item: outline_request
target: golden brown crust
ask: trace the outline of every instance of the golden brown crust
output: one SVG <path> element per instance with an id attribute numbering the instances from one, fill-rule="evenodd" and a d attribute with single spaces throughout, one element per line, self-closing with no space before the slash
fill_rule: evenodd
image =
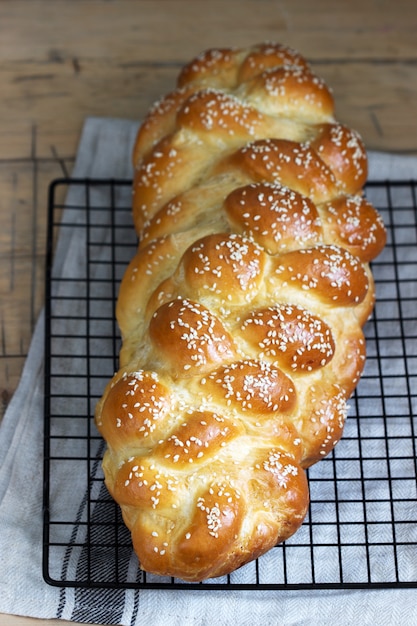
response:
<path id="1" fill-rule="evenodd" d="M 244 339 L 253 345 L 259 352 L 260 358 L 277 362 L 289 372 L 308 371 L 310 372 L 327 364 L 334 357 L 335 347 L 333 335 L 328 324 L 302 307 L 288 304 L 278 304 L 274 306 L 254 310 L 243 320 L 240 330 Z"/>
<path id="2" fill-rule="evenodd" d="M 333 241 L 343 247 L 366 263 L 372 261 L 382 250 L 386 241 L 386 233 L 381 217 L 373 206 L 362 196 L 342 195 L 322 205 L 322 223 L 326 238 Z"/>
<path id="3" fill-rule="evenodd" d="M 265 43 L 241 51 L 228 48 L 204 52 L 184 68 L 178 79 L 178 88 L 152 108 L 138 134 L 133 157 L 135 167 L 133 213 L 140 245 L 123 278 L 116 311 L 123 338 L 119 370 L 108 384 L 96 412 L 96 424 L 108 444 L 103 463 L 108 490 L 119 503 L 142 567 L 149 572 L 195 581 L 226 574 L 257 557 L 296 531 L 306 515 L 309 497 L 305 469 L 330 453 L 342 435 L 348 399 L 362 375 L 365 359 L 365 344 L 362 327 L 374 307 L 375 289 L 368 263 L 383 249 L 386 234 L 381 219 L 362 193 L 367 171 L 366 153 L 358 134 L 335 121 L 332 92 L 297 52 L 278 44 Z"/>
<path id="4" fill-rule="evenodd" d="M 173 377 L 188 375 L 205 372 L 231 358 L 235 357 L 234 341 L 218 318 L 200 303 L 186 299 L 178 298 L 161 305 L 152 316 L 149 326 L 149 337 L 155 350 L 160 354 L 165 367 L 169 368 Z"/>
<path id="5" fill-rule="evenodd" d="M 232 229 L 254 240 L 264 248 L 269 254 L 275 254 L 283 250 L 288 250 L 302 246 L 314 245 L 320 241 L 321 233 L 319 214 L 315 205 L 308 197 L 304 196 L 290 188 L 275 184 L 259 182 L 234 189 L 225 199 L 224 207 Z"/>

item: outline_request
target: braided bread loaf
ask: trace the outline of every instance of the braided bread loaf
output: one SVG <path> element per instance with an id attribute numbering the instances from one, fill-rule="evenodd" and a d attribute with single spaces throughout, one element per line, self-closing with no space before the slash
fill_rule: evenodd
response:
<path id="1" fill-rule="evenodd" d="M 368 264 L 385 245 L 385 230 L 379 215 L 361 193 L 367 174 L 367 156 L 358 134 L 335 121 L 332 94 L 299 54 L 280 45 L 264 44 L 244 50 L 209 50 L 187 65 L 180 74 L 177 89 L 153 107 L 138 134 L 134 152 L 133 216 L 141 243 L 123 278 L 116 312 L 123 339 L 119 370 L 107 387 L 96 411 L 96 424 L 108 444 L 103 463 L 107 487 L 120 506 L 143 570 L 193 581 L 223 575 L 252 560 L 295 532 L 305 517 L 309 501 L 305 469 L 328 454 L 341 437 L 348 400 L 364 367 L 365 346 L 362 328 L 374 305 L 374 287 Z"/>

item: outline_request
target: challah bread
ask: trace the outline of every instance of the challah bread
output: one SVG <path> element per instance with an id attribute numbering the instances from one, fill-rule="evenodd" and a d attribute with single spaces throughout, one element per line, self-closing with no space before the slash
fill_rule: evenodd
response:
<path id="1" fill-rule="evenodd" d="M 108 490 L 120 505 L 143 570 L 192 582 L 227 574 L 291 536 L 305 519 L 309 498 L 305 469 L 328 454 L 342 435 L 347 401 L 361 376 L 366 355 L 362 328 L 374 305 L 374 286 L 368 264 L 385 246 L 385 228 L 375 208 L 361 195 L 367 172 L 367 156 L 358 134 L 335 121 L 332 93 L 298 53 L 277 44 L 263 44 L 244 50 L 209 50 L 187 65 L 180 74 L 177 89 L 152 108 L 138 134 L 134 152 L 133 216 L 140 243 L 122 281 L 116 311 L 123 339 L 119 370 L 109 383 L 96 410 L 96 425 L 108 443 L 103 465 Z"/>

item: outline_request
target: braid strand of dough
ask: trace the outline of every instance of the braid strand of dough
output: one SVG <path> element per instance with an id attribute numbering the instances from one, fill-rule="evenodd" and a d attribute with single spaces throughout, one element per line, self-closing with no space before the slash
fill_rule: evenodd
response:
<path id="1" fill-rule="evenodd" d="M 116 312 L 123 339 L 119 370 L 108 385 L 96 409 L 96 425 L 108 444 L 103 463 L 107 489 L 120 505 L 143 570 L 193 581 L 227 574 L 291 536 L 305 520 L 309 498 L 305 469 L 329 454 L 342 435 L 347 401 L 361 377 L 365 359 L 365 344 L 362 329 L 374 306 L 374 286 L 368 263 L 384 248 L 385 230 L 379 215 L 361 192 L 367 176 L 367 157 L 359 135 L 335 120 L 332 93 L 298 53 L 278 44 L 262 44 L 245 50 L 221 49 L 204 52 L 181 71 L 177 89 L 152 107 L 138 134 L 134 152 L 133 216 L 140 243 L 122 281 Z"/>

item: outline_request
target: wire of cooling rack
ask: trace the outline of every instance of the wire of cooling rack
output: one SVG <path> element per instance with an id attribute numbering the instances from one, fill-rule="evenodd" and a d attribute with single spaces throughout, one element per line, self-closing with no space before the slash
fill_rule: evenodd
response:
<path id="1" fill-rule="evenodd" d="M 311 500 L 308 517 L 295 535 L 259 559 L 228 576 L 194 585 L 170 578 L 158 577 L 141 573 L 119 510 L 104 487 L 101 461 L 105 446 L 93 423 L 94 407 L 117 366 L 120 343 L 114 312 L 119 283 L 137 245 L 131 222 L 130 181 L 59 179 L 50 186 L 45 315 L 45 398 L 44 527 L 43 574 L 49 585 L 80 587 L 135 588 L 289 589 L 417 587 L 417 457 L 416 453 L 417 303 L 417 181 L 369 182 L 365 193 L 381 213 L 388 230 L 388 245 L 372 265 L 378 300 L 373 316 L 366 326 L 367 360 L 364 375 L 352 399 L 343 438 L 331 455 L 308 470 Z M 68 192 L 65 204 L 58 202 L 64 188 Z"/>

